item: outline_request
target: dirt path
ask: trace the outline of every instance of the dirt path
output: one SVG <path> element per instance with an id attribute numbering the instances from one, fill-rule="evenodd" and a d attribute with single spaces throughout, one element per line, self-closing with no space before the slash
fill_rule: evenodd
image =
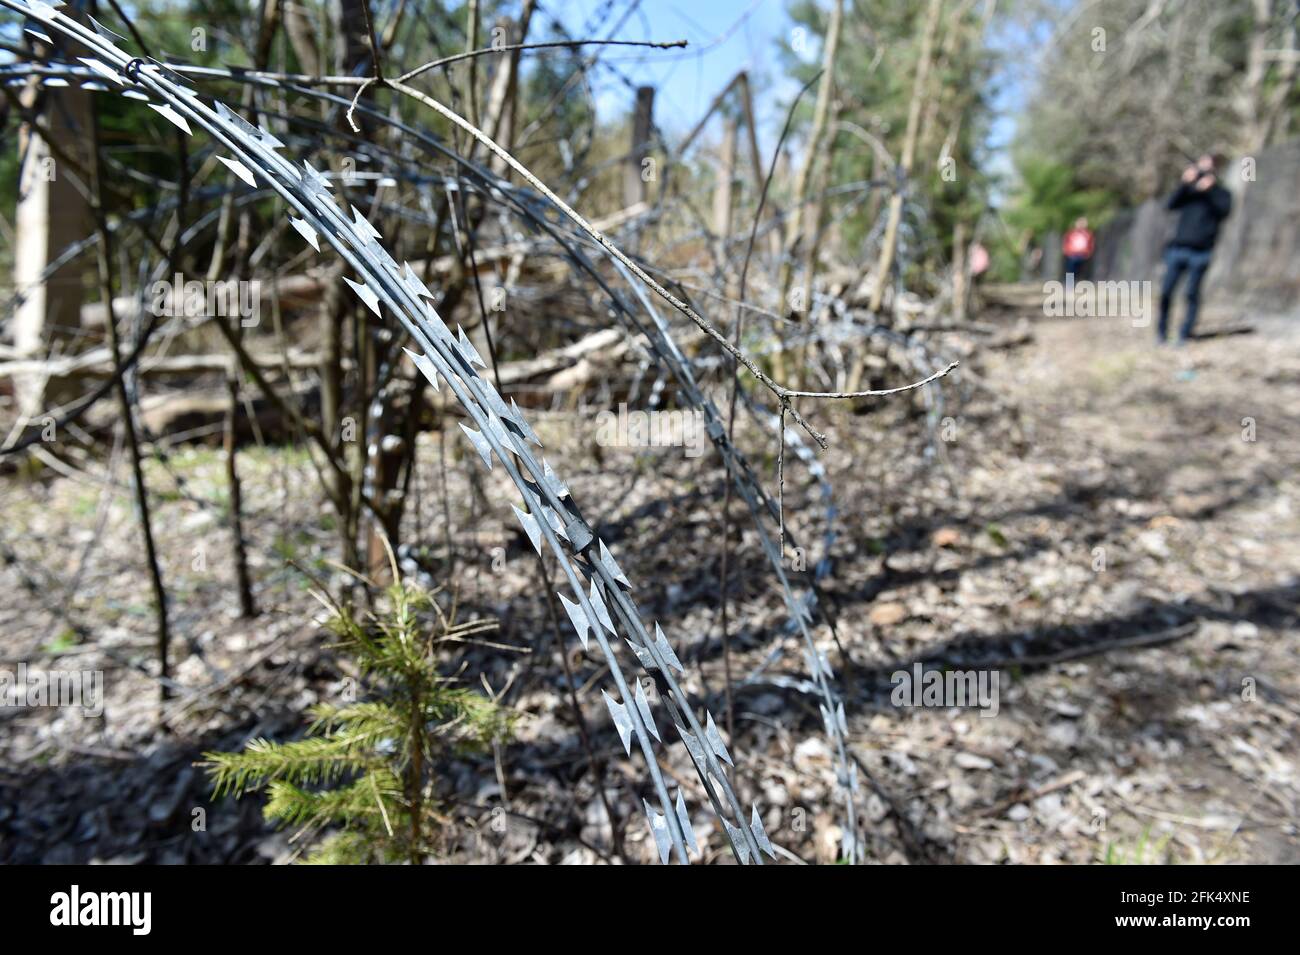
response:
<path id="1" fill-rule="evenodd" d="M 866 415 L 818 409 L 832 447 L 821 457 L 835 491 L 837 543 L 821 553 L 826 505 L 801 464 L 788 469 L 787 518 L 815 561 L 828 555 L 835 568 L 825 587 L 849 666 L 823 626 L 816 631 L 846 698 L 851 741 L 862 770 L 866 849 L 871 862 L 1298 862 L 1296 755 L 1300 701 L 1298 465 L 1300 461 L 1300 321 L 1255 316 L 1255 332 L 1157 351 L 1145 331 L 1107 320 L 1035 320 L 1031 345 L 979 354 L 947 392 L 934 444 L 913 397 L 876 404 Z M 0 861 L 250 862 L 291 859 L 291 847 L 260 821 L 256 800 L 214 802 L 193 762 L 205 749 L 237 747 L 252 734 L 286 737 L 300 730 L 309 704 L 337 696 L 344 671 L 311 621 L 316 609 L 291 561 L 328 577 L 337 542 L 304 455 L 279 448 L 241 453 L 253 570 L 263 615 L 250 623 L 235 618 L 220 454 L 194 447 L 148 464 L 173 611 L 178 698 L 159 729 L 151 632 L 130 498 L 123 485 L 108 495 L 86 475 L 0 482 L 5 515 L 0 646 L 4 664 L 103 670 L 106 711 L 95 718 L 64 709 L 0 711 Z M 609 836 L 567 700 L 531 553 L 492 474 L 479 494 L 467 482 L 478 471 L 456 439 L 448 444 L 451 515 L 442 510 L 436 437 L 427 435 L 416 493 L 421 544 L 436 557 L 450 515 L 460 547 L 452 574 L 467 614 L 498 617 L 500 641 L 535 653 L 478 652 L 465 678 L 500 688 L 518 679 L 519 738 L 501 754 L 512 810 L 545 826 L 513 822 L 503 838 L 482 835 L 499 798 L 491 759 L 442 768 L 466 821 L 456 858 L 586 860 Z M 551 456 L 638 587 L 643 612 L 662 622 L 687 667 L 687 692 L 709 695 L 718 714 L 724 678 L 717 609 L 719 488 L 718 460 L 595 448 L 591 420 L 567 413 L 535 416 Z M 840 839 L 832 767 L 815 703 L 759 679 L 736 693 L 734 752 L 739 753 L 741 798 L 759 803 L 774 841 L 809 860 L 832 860 Z M 784 646 L 774 671 L 802 677 L 803 658 L 752 530 L 733 565 L 732 664 L 739 680 Z M 604 670 L 570 646 L 575 677 L 635 859 L 653 855 L 639 810 L 642 767 L 625 760 L 599 696 Z M 917 665 L 998 673 L 997 711 L 893 706 L 892 674 Z M 775 473 L 771 437 L 743 432 L 739 441 L 767 481 Z M 691 778 L 679 745 L 669 751 L 677 778 Z M 721 835 L 711 831 L 708 859 L 725 858 Z"/>
<path id="2" fill-rule="evenodd" d="M 1300 689 L 1297 599 L 1300 595 L 1300 543 L 1296 467 L 1300 460 L 1300 320 L 1255 316 L 1255 333 L 1202 340 L 1180 350 L 1155 348 L 1148 332 L 1117 320 L 1036 320 L 1033 345 L 1000 355 L 982 370 L 983 378 L 1020 414 L 974 402 L 956 414 L 956 438 L 951 444 L 957 494 L 916 473 L 881 470 L 875 503 L 900 500 L 904 485 L 916 491 L 901 513 L 867 518 L 861 540 L 884 553 L 866 591 L 873 605 L 853 655 L 877 676 L 919 659 L 949 666 L 1007 666 L 997 719 L 954 710 L 885 711 L 855 724 L 874 779 L 910 817 L 930 854 L 965 861 L 1294 862 L 1300 859 L 1296 760 Z M 886 826 L 900 815 L 883 806 L 877 811 Z"/>

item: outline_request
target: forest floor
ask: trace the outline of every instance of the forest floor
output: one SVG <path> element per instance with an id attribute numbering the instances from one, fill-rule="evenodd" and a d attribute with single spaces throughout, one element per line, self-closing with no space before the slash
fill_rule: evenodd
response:
<path id="1" fill-rule="evenodd" d="M 831 558 L 822 600 L 835 610 L 840 651 L 824 624 L 815 631 L 845 700 L 851 749 L 863 780 L 859 804 L 869 862 L 1300 862 L 1300 610 L 1300 320 L 1208 313 L 1204 326 L 1246 318 L 1255 330 L 1162 349 L 1121 319 L 1033 319 L 1028 345 L 982 352 L 949 382 L 938 440 L 926 429 L 916 396 L 883 400 L 858 414 L 820 406 L 812 414 L 832 444 L 821 457 L 834 493 L 836 541 L 823 553 L 826 507 L 802 463 L 787 461 L 786 518 L 813 563 Z M 293 860 L 301 845 L 262 823 L 258 798 L 213 801 L 198 761 L 205 750 L 235 748 L 254 736 L 289 737 L 302 730 L 307 706 L 337 696 L 351 670 L 328 645 L 304 569 L 337 586 L 337 536 L 304 453 L 251 447 L 239 455 L 259 617 L 245 622 L 235 611 L 222 455 L 191 446 L 147 463 L 172 614 L 175 697 L 159 709 L 152 618 L 124 462 L 99 461 L 100 472 L 1 478 L 0 668 L 101 672 L 105 709 L 0 707 L 0 862 L 268 862 Z M 467 861 L 590 861 L 610 854 L 611 836 L 570 706 L 534 558 L 510 511 L 500 468 L 484 477 L 457 436 L 422 435 L 422 462 L 410 499 L 423 544 L 410 558 L 456 589 L 462 616 L 496 616 L 495 642 L 518 650 L 470 647 L 457 672 L 521 712 L 518 736 L 491 755 L 450 759 L 440 769 L 449 815 L 448 858 Z M 686 690 L 707 697 L 721 727 L 728 726 L 718 600 L 721 481 L 716 454 L 687 459 L 680 448 L 643 452 L 595 446 L 590 413 L 531 413 L 554 464 L 631 579 L 643 614 L 660 621 L 687 669 Z M 843 819 L 817 703 L 759 674 L 734 691 L 730 742 L 743 799 L 759 804 L 771 840 L 808 862 L 833 861 Z M 800 645 L 786 633 L 780 592 L 750 530 L 732 559 L 729 661 L 737 684 L 780 648 L 767 673 L 802 676 Z M 609 674 L 564 630 L 583 710 L 631 861 L 653 856 L 641 808 L 644 766 L 625 758 L 599 697 Z M 996 709 L 894 706 L 893 675 L 916 664 L 998 674 Z M 737 439 L 770 486 L 775 442 L 747 425 Z M 694 820 L 708 861 L 727 855 L 696 794 Z M 678 744 L 663 757 L 679 779 L 690 776 Z"/>

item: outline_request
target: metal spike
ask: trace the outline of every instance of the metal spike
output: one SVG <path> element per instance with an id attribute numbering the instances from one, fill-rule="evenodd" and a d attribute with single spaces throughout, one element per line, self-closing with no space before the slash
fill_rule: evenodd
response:
<path id="1" fill-rule="evenodd" d="M 263 126 L 258 125 L 258 130 L 262 143 L 270 149 L 277 149 L 284 148 L 284 143 Z"/>
<path id="2" fill-rule="evenodd" d="M 233 111 L 222 102 L 214 99 L 214 108 L 221 119 L 235 126 L 246 136 L 257 140 L 261 140 L 261 133 L 258 128 Z"/>
<path id="3" fill-rule="evenodd" d="M 118 72 L 94 57 L 77 57 L 78 61 L 82 63 L 96 73 L 112 81 L 120 86 L 124 86 L 125 84 Z"/>
<path id="4" fill-rule="evenodd" d="M 146 67 L 162 78 L 179 86 L 182 93 L 189 96 L 197 95 L 195 91 L 187 87 L 185 78 L 159 61 L 151 57 L 145 57 L 148 61 Z"/>
<path id="5" fill-rule="evenodd" d="M 717 756 L 730 765 L 734 765 L 711 714 L 708 714 L 705 733 L 707 741 Z"/>
<path id="6" fill-rule="evenodd" d="M 256 181 L 252 172 L 243 163 L 238 160 L 217 156 L 216 158 L 229 168 L 234 174 L 250 186 L 256 187 Z"/>
<path id="7" fill-rule="evenodd" d="M 344 276 L 343 280 L 362 300 L 375 315 L 380 316 L 379 301 L 378 297 L 374 291 L 370 289 L 368 285 L 355 282 Z"/>
<path id="8" fill-rule="evenodd" d="M 439 391 L 438 376 L 431 359 L 426 355 L 417 353 L 403 346 L 403 350 L 417 368 L 431 384 L 435 392 Z"/>
<path id="9" fill-rule="evenodd" d="M 626 639 L 627 644 L 634 653 L 643 668 L 647 670 L 654 670 L 658 669 L 657 665 L 647 649 L 638 645 L 629 639 Z"/>
<path id="10" fill-rule="evenodd" d="M 80 88 L 84 90 L 99 91 L 108 91 L 109 87 L 102 83 L 96 80 L 85 80 L 80 83 Z"/>
<path id="11" fill-rule="evenodd" d="M 760 849 L 773 859 L 777 858 L 773 847 L 766 833 L 756 803 L 752 808 L 750 828 Z"/>
<path id="12" fill-rule="evenodd" d="M 482 367 L 486 368 L 486 363 L 483 359 L 466 334 L 463 327 L 457 326 L 459 338 L 458 343 L 462 355 L 471 365 L 476 364 Z"/>
<path id="13" fill-rule="evenodd" d="M 492 467 L 491 448 L 487 440 L 480 432 L 461 423 L 460 426 L 482 458 L 485 464 L 486 468 L 490 471 Z"/>
<path id="14" fill-rule="evenodd" d="M 429 330 L 437 340 L 453 348 L 455 347 L 455 340 L 450 331 L 442 320 L 431 302 L 425 301 L 424 306 L 425 317 L 429 325 Z"/>
<path id="15" fill-rule="evenodd" d="M 606 546 L 602 539 L 599 543 L 599 558 L 616 581 L 631 589 L 631 585 L 619 566 Z"/>
<path id="16" fill-rule="evenodd" d="M 741 865 L 749 864 L 750 850 L 740 830 L 725 819 L 722 820 Z"/>
<path id="17" fill-rule="evenodd" d="M 555 473 L 547 463 L 543 459 L 544 474 L 544 478 L 556 496 L 562 499 L 569 496 L 570 492 L 567 486 Z"/>
<path id="18" fill-rule="evenodd" d="M 320 251 L 319 238 L 314 228 L 304 220 L 290 216 L 289 220 L 294 229 L 318 252 Z"/>
<path id="19" fill-rule="evenodd" d="M 836 715 L 838 727 L 841 733 L 847 734 L 847 724 L 844 706 L 842 700 L 838 705 Z"/>
<path id="20" fill-rule="evenodd" d="M 551 508 L 542 505 L 542 513 L 556 534 L 566 540 L 570 539 L 563 522 L 557 513 Z"/>
<path id="21" fill-rule="evenodd" d="M 511 416 L 505 419 L 519 428 L 523 437 L 538 447 L 542 447 L 542 443 L 519 409 L 514 399 L 512 397 L 510 401 Z"/>
<path id="22" fill-rule="evenodd" d="M 813 620 L 813 615 L 812 608 L 815 602 L 814 594 L 811 591 L 804 594 L 799 600 L 796 606 L 796 616 L 805 624 L 812 624 Z"/>
<path id="23" fill-rule="evenodd" d="M 660 625 L 655 623 L 655 645 L 661 656 L 670 668 L 676 669 L 680 673 L 684 673 L 684 668 L 664 635 Z"/>
<path id="24" fill-rule="evenodd" d="M 572 544 L 576 551 L 584 551 L 591 543 L 594 535 L 589 526 L 578 516 L 572 514 L 572 519 L 565 524 L 565 534 Z"/>
<path id="25" fill-rule="evenodd" d="M 825 731 L 828 736 L 832 736 L 836 735 L 835 728 L 835 722 L 831 712 L 823 703 L 818 703 L 823 720 Z"/>
<path id="26" fill-rule="evenodd" d="M 562 594 L 558 594 L 585 651 L 588 647 L 590 623 L 580 605 L 569 600 Z"/>
<path id="27" fill-rule="evenodd" d="M 327 196 L 331 188 L 331 183 L 309 164 L 305 159 L 303 163 L 304 171 L 304 185 L 313 195 L 322 196 Z"/>
<path id="28" fill-rule="evenodd" d="M 432 300 L 436 297 L 425 285 L 409 262 L 404 262 L 401 275 L 404 283 L 414 296 Z"/>
<path id="29" fill-rule="evenodd" d="M 25 32 L 41 40 L 47 44 L 52 46 L 54 42 L 48 35 L 31 26 L 26 26 L 24 29 Z M 48 78 L 45 83 L 48 87 Z"/>
<path id="30" fill-rule="evenodd" d="M 355 232 L 364 239 L 369 238 L 377 240 L 383 237 L 374 227 L 360 212 L 354 205 L 349 205 L 353 216 L 353 227 Z"/>
<path id="31" fill-rule="evenodd" d="M 513 450 L 513 446 L 509 434 L 501 420 L 497 414 L 490 410 L 487 413 L 489 428 L 506 450 Z"/>
<path id="32" fill-rule="evenodd" d="M 667 823 L 665 815 L 653 809 L 644 798 L 643 803 L 651 833 L 656 845 L 662 864 L 668 864 L 672 846 Z"/>
<path id="33" fill-rule="evenodd" d="M 612 634 L 617 634 L 602 595 L 594 578 L 591 582 L 590 593 L 590 600 L 593 606 L 598 621 Z"/>
<path id="34" fill-rule="evenodd" d="M 511 506 L 538 554 L 542 554 L 541 530 L 536 518 L 512 503 Z"/>
<path id="35" fill-rule="evenodd" d="M 175 91 L 188 99 L 199 100 L 199 91 L 188 85 L 188 80 L 169 66 L 158 61 L 151 56 L 147 56 L 148 63 L 142 68 L 151 70 L 162 78 L 171 83 L 175 83 Z"/>
<path id="36" fill-rule="evenodd" d="M 815 681 L 819 674 L 819 665 L 817 661 L 816 656 L 805 648 L 804 655 L 805 663 L 811 677 Z"/>
<path id="37" fill-rule="evenodd" d="M 356 234 L 357 243 L 365 250 L 367 256 L 385 266 L 394 273 L 398 272 L 398 267 L 396 263 L 383 247 L 375 239 L 368 234 Z"/>
<path id="38" fill-rule="evenodd" d="M 648 730 L 656 740 L 662 741 L 656 725 L 642 684 L 638 679 L 634 693 L 634 701 Z"/>
<path id="39" fill-rule="evenodd" d="M 284 144 L 262 127 L 254 125 L 238 113 L 232 110 L 220 101 L 214 101 L 214 105 L 219 117 L 235 126 L 246 136 L 256 140 L 269 148 L 282 148 Z"/>
<path id="40" fill-rule="evenodd" d="M 675 811 L 687 846 L 691 852 L 698 854 L 699 848 L 687 809 L 682 790 L 678 788 L 675 806 Z"/>
<path id="41" fill-rule="evenodd" d="M 126 89 L 120 92 L 124 98 L 128 98 L 148 103 L 149 99 L 147 95 L 137 90 Z"/>
<path id="42" fill-rule="evenodd" d="M 65 88 L 69 86 L 68 80 L 58 77 L 47 77 L 42 84 L 45 88 Z M 26 81 L 18 80 L 10 81 L 7 85 L 13 86 L 18 85 L 22 85 Z"/>
<path id="43" fill-rule="evenodd" d="M 633 724 L 628 712 L 626 705 L 616 701 L 602 688 L 602 696 L 606 704 L 627 755 L 630 756 L 630 743 L 633 730 Z"/>
<path id="44" fill-rule="evenodd" d="M 678 723 L 675 723 L 679 735 L 695 763 L 703 770 L 706 761 L 705 750 L 697 737 L 687 729 Z"/>

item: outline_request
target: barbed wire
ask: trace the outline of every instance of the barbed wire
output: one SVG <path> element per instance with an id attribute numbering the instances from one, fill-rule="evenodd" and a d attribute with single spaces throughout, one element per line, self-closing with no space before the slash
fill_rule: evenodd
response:
<path id="1" fill-rule="evenodd" d="M 438 300 L 407 263 L 400 267 L 382 246 L 380 234 L 354 206 L 350 218 L 329 196 L 330 180 L 305 162 L 300 170 L 277 152 L 285 143 L 215 99 L 209 108 L 187 84 L 190 77 L 249 83 L 313 96 L 342 111 L 349 99 L 266 73 L 162 63 L 117 49 L 129 42 L 92 20 L 93 33 L 41 0 L 0 0 L 1 4 L 82 43 L 96 54 L 75 64 L 56 61 L 0 66 L 0 82 L 14 84 L 34 75 L 50 86 L 75 81 L 84 88 L 139 98 L 188 135 L 196 124 L 236 158 L 216 157 L 256 194 L 277 194 L 299 214 L 287 222 L 318 251 L 322 234 L 362 280 L 343 279 L 378 318 L 386 305 L 420 348 L 406 353 L 436 391 L 444 381 L 476 427 L 461 426 L 486 468 L 500 461 L 526 504 L 514 511 L 538 554 L 549 548 L 558 560 L 577 600 L 559 596 L 585 650 L 594 631 L 621 701 L 601 692 L 627 754 L 633 737 L 642 751 L 661 812 L 645 804 L 650 829 L 663 862 L 675 853 L 681 862 L 696 845 L 680 785 L 673 800 L 652 743 L 662 741 L 641 682 L 626 679 L 608 638 L 622 633 L 642 669 L 652 677 L 738 860 L 759 862 L 773 851 L 755 806 L 748 823 L 722 763 L 732 760 L 706 707 L 702 726 L 671 671 L 683 669 L 657 624 L 652 638 L 631 598 L 631 587 L 606 546 L 583 520 L 566 486 L 528 446 L 541 444 L 512 400 L 509 404 L 474 368 L 487 366 L 462 329 L 454 336 L 435 311 Z M 550 200 L 492 175 L 424 131 L 355 101 L 351 108 L 414 137 L 413 141 L 457 163 L 472 189 L 512 209 L 602 289 L 629 335 L 644 337 L 660 366 L 671 374 L 688 403 L 703 413 L 707 433 L 757 526 L 762 548 L 775 572 L 789 614 L 788 629 L 801 635 L 809 677 L 800 687 L 817 696 L 845 803 L 843 853 L 853 863 L 859 860 L 855 798 L 859 789 L 847 742 L 847 719 L 831 668 L 813 640 L 811 626 L 820 610 L 816 587 L 830 571 L 829 552 L 835 541 L 833 495 L 821 464 L 780 414 L 752 406 L 795 452 L 821 486 L 827 514 L 823 557 L 810 573 L 810 590 L 797 596 L 779 549 L 764 525 L 764 515 L 780 523 L 782 547 L 787 536 L 780 505 L 767 494 L 741 452 L 732 444 L 716 408 L 698 383 L 695 370 L 712 362 L 686 358 L 644 287 L 607 247 L 547 214 Z M 460 176 L 419 176 L 384 146 L 358 141 L 365 152 L 394 159 L 394 171 L 406 181 L 460 188 Z M 638 309 L 607 283 L 585 251 L 589 247 L 613 264 L 633 294 Z M 347 135 L 322 123 L 260 110 L 260 114 L 333 135 Z M 66 250 L 45 272 L 47 276 L 70 259 Z M 815 338 L 836 323 L 819 323 L 809 336 Z M 849 184 L 863 196 L 874 183 Z M 71 257 L 93 246 L 93 239 L 78 244 Z"/>
<path id="2" fill-rule="evenodd" d="M 362 280 L 343 279 L 372 312 L 382 317 L 381 304 L 390 310 L 419 348 L 406 353 L 435 389 L 445 383 L 476 427 L 460 426 L 487 469 L 500 462 L 528 508 L 514 510 L 539 555 L 544 544 L 554 555 L 577 601 L 560 597 L 584 649 L 594 635 L 620 699 L 601 691 L 612 721 L 629 756 L 633 737 L 642 753 L 661 812 L 642 801 L 661 860 L 689 863 L 688 849 L 699 851 L 680 784 L 673 800 L 653 747 L 662 738 L 641 682 L 632 690 L 609 640 L 622 632 L 643 669 L 651 675 L 739 862 L 761 864 L 764 850 L 775 857 L 755 805 L 748 821 L 722 764 L 735 765 L 710 713 L 702 725 L 671 671 L 682 667 L 658 624 L 651 637 L 630 594 L 631 587 L 604 541 L 594 535 L 564 482 L 529 447 L 542 444 L 514 403 L 508 404 L 474 366 L 487 366 L 462 329 L 454 336 L 433 308 L 433 295 L 408 265 L 399 266 L 378 241 L 381 235 L 354 206 L 350 219 L 329 194 L 329 183 L 307 162 L 299 169 L 276 151 L 285 145 L 265 128 L 254 126 L 218 100 L 209 106 L 170 67 L 147 58 L 130 56 L 116 46 L 123 39 L 98 26 L 93 32 L 40 0 L 0 0 L 1 5 L 29 16 L 87 47 L 95 55 L 79 59 L 91 70 L 128 91 L 145 95 L 150 106 L 189 135 L 197 125 L 232 154 L 216 157 L 252 188 L 260 176 L 297 214 L 288 221 L 311 244 L 322 235 Z"/>

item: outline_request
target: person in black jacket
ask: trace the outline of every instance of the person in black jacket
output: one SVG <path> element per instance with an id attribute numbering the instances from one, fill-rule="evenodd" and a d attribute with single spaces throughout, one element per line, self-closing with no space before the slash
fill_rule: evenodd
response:
<path id="1" fill-rule="evenodd" d="M 1201 283 L 1210 264 L 1212 252 L 1222 220 L 1228 216 L 1231 208 L 1231 194 L 1218 183 L 1216 171 L 1219 164 L 1217 156 L 1203 155 L 1196 164 L 1185 169 L 1178 187 L 1168 200 L 1167 208 L 1180 211 L 1175 233 L 1164 253 L 1165 271 L 1161 294 L 1157 339 L 1162 343 L 1166 338 L 1169 312 L 1176 286 L 1183 274 L 1187 273 L 1187 311 L 1176 341 L 1180 346 L 1190 338 L 1197 316 Z"/>

